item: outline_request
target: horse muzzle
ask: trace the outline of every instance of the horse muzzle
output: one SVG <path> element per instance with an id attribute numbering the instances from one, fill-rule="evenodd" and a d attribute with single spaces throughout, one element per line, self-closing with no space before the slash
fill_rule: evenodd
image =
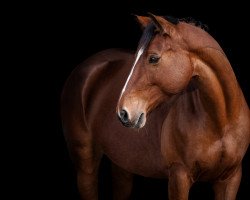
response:
<path id="1" fill-rule="evenodd" d="M 125 127 L 136 128 L 141 128 L 145 125 L 146 121 L 146 118 L 145 113 L 141 112 L 132 114 L 127 111 L 126 109 L 122 109 L 122 110 L 117 112 L 118 117 L 121 122 Z"/>

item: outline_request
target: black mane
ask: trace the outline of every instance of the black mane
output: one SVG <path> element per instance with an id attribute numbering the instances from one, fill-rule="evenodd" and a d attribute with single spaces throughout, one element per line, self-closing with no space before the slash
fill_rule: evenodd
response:
<path id="1" fill-rule="evenodd" d="M 209 29 L 207 25 L 198 20 L 195 19 L 191 17 L 182 18 L 178 19 L 180 18 L 176 18 L 171 16 L 164 16 L 165 19 L 172 23 L 176 25 L 177 24 L 180 22 L 184 22 L 195 25 L 196 26 L 206 31 L 208 31 L 208 29 Z"/>

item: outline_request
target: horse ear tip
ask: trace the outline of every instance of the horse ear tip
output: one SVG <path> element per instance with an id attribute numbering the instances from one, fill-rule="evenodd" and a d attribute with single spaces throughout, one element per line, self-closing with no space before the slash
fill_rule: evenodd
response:
<path id="1" fill-rule="evenodd" d="M 138 21 L 138 19 L 142 16 L 132 13 L 131 14 L 131 15 L 134 19 Z"/>
<path id="2" fill-rule="evenodd" d="M 147 12 L 148 16 L 154 16 L 154 14 L 150 12 Z"/>
<path id="3" fill-rule="evenodd" d="M 135 21 L 140 22 L 140 20 L 141 16 L 135 14 L 131 14 L 132 17 Z"/>
<path id="4" fill-rule="evenodd" d="M 141 22 L 146 20 L 147 17 L 148 19 L 148 17 L 140 15 L 135 14 L 131 14 L 138 22 L 142 21 Z"/>
<path id="5" fill-rule="evenodd" d="M 153 12 L 149 12 L 147 13 L 149 17 L 154 17 L 154 18 L 158 16 L 152 13 Z"/>

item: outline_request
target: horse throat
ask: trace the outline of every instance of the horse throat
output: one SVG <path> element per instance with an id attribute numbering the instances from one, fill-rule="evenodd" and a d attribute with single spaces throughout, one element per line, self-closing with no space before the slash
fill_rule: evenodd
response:
<path id="1" fill-rule="evenodd" d="M 212 48 L 204 48 L 199 50 L 191 60 L 194 66 L 194 72 L 197 77 L 196 82 L 197 86 L 199 90 L 202 104 L 205 110 L 218 128 L 223 128 L 227 124 L 238 118 L 240 110 L 241 100 L 242 94 L 238 85 L 236 78 L 229 62 L 224 53 L 219 50 Z"/>

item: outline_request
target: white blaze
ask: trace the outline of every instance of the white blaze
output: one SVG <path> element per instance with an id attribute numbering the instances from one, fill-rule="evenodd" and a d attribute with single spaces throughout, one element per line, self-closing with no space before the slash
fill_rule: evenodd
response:
<path id="1" fill-rule="evenodd" d="M 143 53 L 144 51 L 144 47 L 141 47 L 138 52 L 136 56 L 136 58 L 133 64 L 133 66 L 127 79 L 123 88 L 121 92 L 119 100 L 120 98 L 121 100 L 121 98 L 127 87 L 129 81 L 134 71 L 136 65 L 139 59 Z"/>

